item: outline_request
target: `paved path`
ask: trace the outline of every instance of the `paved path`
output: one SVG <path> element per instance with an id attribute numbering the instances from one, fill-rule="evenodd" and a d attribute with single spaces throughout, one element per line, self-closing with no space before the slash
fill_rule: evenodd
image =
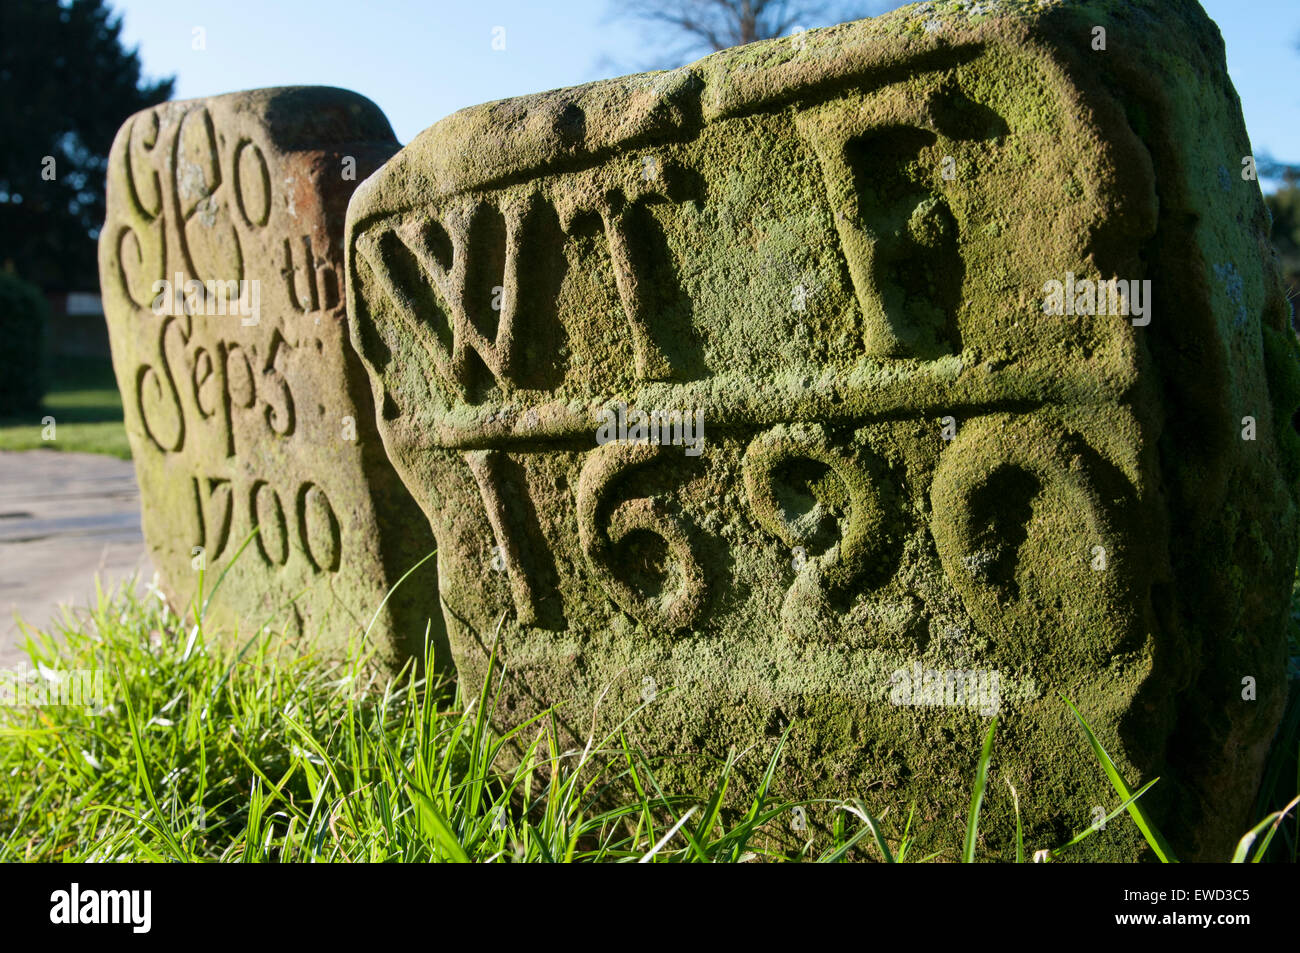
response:
<path id="1" fill-rule="evenodd" d="M 140 529 L 139 498 L 132 462 L 98 455 L 37 450 L 22 452 L 0 452 L 0 667 L 11 667 L 22 658 L 17 647 L 20 636 L 14 615 L 40 628 L 59 616 L 59 605 L 84 606 L 95 600 L 95 577 L 97 572 L 106 588 L 119 583 L 137 572 L 145 582 L 153 576 Z"/>

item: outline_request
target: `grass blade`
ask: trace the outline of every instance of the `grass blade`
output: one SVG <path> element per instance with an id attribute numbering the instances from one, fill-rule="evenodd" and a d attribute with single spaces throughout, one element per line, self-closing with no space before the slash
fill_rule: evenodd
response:
<path id="1" fill-rule="evenodd" d="M 1069 699 L 1062 696 L 1081 726 L 1095 754 L 1112 786 L 1128 806 L 1128 810 L 1150 847 L 1162 863 L 1178 862 L 1171 849 L 1137 802 L 1136 796 L 1132 795 L 1114 763 L 1082 715 Z"/>
<path id="2" fill-rule="evenodd" d="M 1250 863 L 1259 863 L 1262 859 L 1278 828 L 1287 814 L 1300 803 L 1300 794 L 1281 810 L 1273 813 L 1266 817 L 1240 839 L 1232 859 L 1232 863 L 1245 863 L 1251 847 L 1258 836 L 1267 826 L 1272 825 L 1263 841 L 1250 859 Z"/>
<path id="3" fill-rule="evenodd" d="M 988 771 L 997 724 L 997 716 L 993 717 L 985 738 L 978 766 L 973 794 L 968 816 L 968 822 L 962 857 L 964 863 L 974 863 L 979 816 L 986 788 Z"/>

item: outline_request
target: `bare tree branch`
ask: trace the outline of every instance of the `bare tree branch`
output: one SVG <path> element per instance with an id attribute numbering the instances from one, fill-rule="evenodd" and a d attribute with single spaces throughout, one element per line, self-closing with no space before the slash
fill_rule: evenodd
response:
<path id="1" fill-rule="evenodd" d="M 784 35 L 795 26 L 814 27 L 872 15 L 903 4 L 889 0 L 621 0 L 615 0 L 610 13 L 616 17 L 654 25 L 661 36 L 670 44 L 674 39 L 679 48 L 673 50 L 671 58 L 675 59 Z"/>

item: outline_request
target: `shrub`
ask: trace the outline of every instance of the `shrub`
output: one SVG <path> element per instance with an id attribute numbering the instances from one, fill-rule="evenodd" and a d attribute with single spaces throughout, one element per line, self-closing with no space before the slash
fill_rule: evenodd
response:
<path id="1" fill-rule="evenodd" d="M 45 392 L 47 367 L 46 337 L 49 318 L 46 300 L 39 289 L 9 272 L 0 271 L 0 418 L 38 412 Z"/>

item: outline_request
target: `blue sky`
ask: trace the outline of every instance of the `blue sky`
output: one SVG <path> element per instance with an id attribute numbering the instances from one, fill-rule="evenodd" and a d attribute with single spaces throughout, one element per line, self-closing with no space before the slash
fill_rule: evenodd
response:
<path id="1" fill-rule="evenodd" d="M 176 98 L 205 96 L 244 88 L 294 84 L 325 84 L 356 90 L 374 100 L 387 115 L 403 143 L 441 117 L 471 104 L 575 84 L 648 67 L 654 50 L 633 25 L 610 17 L 613 0 L 565 0 L 555 3 L 500 0 L 192 0 L 115 0 L 128 45 L 138 46 L 147 75 L 177 75 Z M 1239 93 L 1255 153 L 1300 164 L 1300 49 L 1300 4 L 1294 0 L 1202 0 L 1224 35 L 1230 74 Z M 885 0 L 865 0 L 860 6 L 873 12 L 902 5 Z M 505 50 L 493 50 L 493 30 L 504 27 Z M 193 50 L 195 28 L 202 28 L 205 50 Z"/>

